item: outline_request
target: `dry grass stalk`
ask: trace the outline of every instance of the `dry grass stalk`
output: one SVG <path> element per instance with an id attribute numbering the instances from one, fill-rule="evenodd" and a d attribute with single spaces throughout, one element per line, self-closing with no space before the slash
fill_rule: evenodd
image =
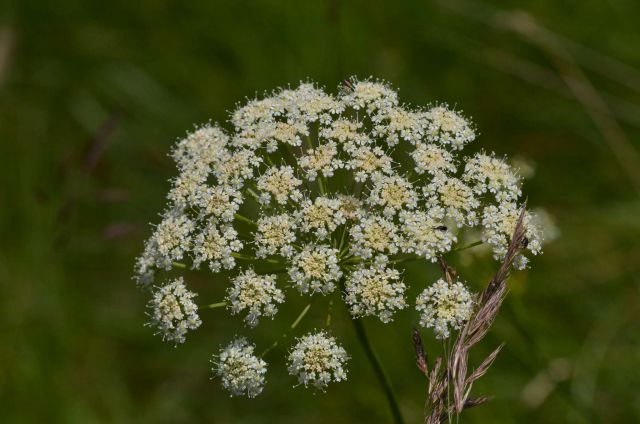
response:
<path id="1" fill-rule="evenodd" d="M 524 219 L 526 208 L 526 201 L 520 213 L 506 256 L 500 267 L 487 286 L 478 297 L 478 302 L 472 316 L 459 333 L 447 358 L 437 357 L 432 368 L 429 372 L 427 358 L 419 332 L 413 329 L 413 339 L 417 366 L 428 379 L 428 388 L 425 409 L 425 424 L 436 424 L 445 422 L 454 415 L 459 415 L 462 411 L 479 405 L 489 400 L 487 396 L 471 398 L 470 394 L 473 383 L 485 374 L 502 348 L 502 343 L 488 355 L 477 368 L 469 372 L 468 355 L 471 348 L 482 340 L 493 323 L 506 294 L 506 284 L 512 264 L 518 252 L 527 242 L 525 234 Z M 455 270 L 447 265 L 441 257 L 439 263 L 445 278 L 450 283 L 454 282 Z"/>

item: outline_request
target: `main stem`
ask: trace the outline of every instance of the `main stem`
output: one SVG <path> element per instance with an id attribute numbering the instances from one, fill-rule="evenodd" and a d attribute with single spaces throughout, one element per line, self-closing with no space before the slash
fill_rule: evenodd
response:
<path id="1" fill-rule="evenodd" d="M 351 319 L 353 324 L 359 341 L 369 361 L 374 369 L 377 378 L 385 394 L 390 407 L 395 424 L 404 424 L 404 422 L 397 400 L 391 386 L 390 382 L 378 357 L 370 343 L 361 319 Z"/>

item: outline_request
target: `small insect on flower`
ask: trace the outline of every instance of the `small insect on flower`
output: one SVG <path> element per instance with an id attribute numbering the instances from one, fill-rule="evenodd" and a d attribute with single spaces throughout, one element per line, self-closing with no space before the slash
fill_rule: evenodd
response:
<path id="1" fill-rule="evenodd" d="M 343 87 L 349 91 L 353 91 L 354 89 L 354 85 L 351 79 L 344 79 L 343 82 Z"/>
<path id="2" fill-rule="evenodd" d="M 230 396 L 240 396 L 244 395 L 250 398 L 254 398 L 262 392 L 265 381 L 265 376 L 267 369 L 267 363 L 260 358 L 254 355 L 254 345 L 248 343 L 246 339 L 241 337 L 233 341 L 227 346 L 220 351 L 219 355 L 213 357 L 211 361 L 213 365 L 212 370 L 217 377 L 221 378 L 223 387 L 230 392 Z"/>
<path id="3" fill-rule="evenodd" d="M 312 386 L 323 391 L 331 381 L 337 382 L 346 380 L 348 371 L 344 368 L 349 357 L 344 349 L 336 341 L 334 337 L 330 336 L 325 331 L 321 331 L 315 334 L 311 333 L 299 338 L 297 342 L 290 351 L 288 359 L 288 370 L 291 375 L 297 376 L 299 384 L 303 384 L 305 387 Z"/>
<path id="4" fill-rule="evenodd" d="M 149 305 L 151 312 L 151 321 L 150 325 L 156 327 L 164 340 L 182 343 L 185 341 L 185 336 L 188 330 L 194 330 L 199 327 L 202 323 L 198 315 L 198 308 L 192 299 L 197 295 L 187 290 L 182 277 L 180 277 L 155 291 Z"/>
<path id="5" fill-rule="evenodd" d="M 439 279 L 436 283 L 424 290 L 418 297 L 416 303 L 416 309 L 420 314 L 420 325 L 429 328 L 433 328 L 438 339 L 445 339 L 449 337 L 451 330 L 459 330 L 469 319 L 473 310 L 474 301 L 472 295 L 464 285 L 460 282 L 448 283 L 443 279 Z"/>

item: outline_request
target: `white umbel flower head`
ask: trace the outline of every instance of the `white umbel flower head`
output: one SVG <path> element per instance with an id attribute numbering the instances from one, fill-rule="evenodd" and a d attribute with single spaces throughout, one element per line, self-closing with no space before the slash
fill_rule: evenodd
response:
<path id="1" fill-rule="evenodd" d="M 289 274 L 292 280 L 301 293 L 320 293 L 325 295 L 331 292 L 335 289 L 335 284 L 342 276 L 342 272 L 338 264 L 338 250 L 327 246 L 318 245 L 320 246 L 309 245 L 293 257 L 292 262 L 292 266 L 289 270 Z"/>
<path id="2" fill-rule="evenodd" d="M 383 214 L 386 216 L 392 216 L 400 211 L 415 208 L 417 204 L 417 194 L 410 183 L 402 177 L 396 175 L 392 176 L 386 176 L 377 172 L 372 178 L 373 185 L 370 192 L 369 201 L 371 205 L 383 207 Z"/>
<path id="3" fill-rule="evenodd" d="M 309 149 L 304 156 L 300 158 L 299 163 L 300 167 L 307 173 L 307 180 L 314 180 L 318 177 L 318 173 L 322 173 L 323 177 L 329 177 L 333 176 L 335 171 L 343 166 L 343 164 L 341 160 L 337 158 L 338 154 L 337 144 L 333 141 L 330 141 L 325 144 L 318 146 L 317 148 Z"/>
<path id="4" fill-rule="evenodd" d="M 504 203 L 497 206 L 493 205 L 487 206 L 484 210 L 482 219 L 483 231 L 483 241 L 492 246 L 495 258 L 499 260 L 503 259 L 507 252 L 509 244 L 521 211 L 520 207 L 513 203 Z M 526 212 L 524 218 L 524 222 L 526 242 L 526 246 L 524 246 L 531 254 L 536 255 L 541 252 L 543 239 L 540 229 L 533 214 Z M 529 260 L 521 253 L 516 256 L 513 266 L 519 269 L 525 269 Z"/>
<path id="5" fill-rule="evenodd" d="M 411 154 L 411 156 L 415 162 L 415 171 L 419 174 L 428 173 L 434 175 L 440 172 L 450 173 L 455 173 L 457 168 L 452 155 L 448 150 L 443 147 L 438 146 L 434 144 L 429 144 L 419 143 Z"/>
<path id="6" fill-rule="evenodd" d="M 337 227 L 345 222 L 345 218 L 342 213 L 340 200 L 319 196 L 314 201 L 306 200 L 302 202 L 299 216 L 300 226 L 303 232 L 311 232 L 319 239 L 325 239 L 331 233 L 335 231 Z"/>
<path id="7" fill-rule="evenodd" d="M 196 294 L 186 289 L 182 276 L 155 291 L 149 304 L 151 320 L 150 325 L 157 328 L 158 333 L 162 335 L 163 340 L 171 341 L 177 343 L 183 343 L 185 340 L 185 336 L 188 331 L 197 329 L 202 323 L 198 315 L 198 306 L 192 301 Z"/>
<path id="8" fill-rule="evenodd" d="M 325 389 L 329 383 L 344 381 L 347 377 L 347 371 L 345 367 L 349 357 L 343 347 L 338 344 L 333 336 L 329 336 L 325 331 L 321 331 L 315 334 L 311 333 L 299 338 L 289 353 L 288 362 L 288 370 L 290 374 L 298 378 L 298 383 L 302 384 L 306 387 L 311 386 L 321 390 Z"/>
<path id="9" fill-rule="evenodd" d="M 397 227 L 393 221 L 382 216 L 373 216 L 361 219 L 361 220 L 351 228 L 350 233 L 352 240 L 351 250 L 352 254 L 366 259 L 370 258 L 376 253 L 382 253 L 393 254 L 397 253 L 399 240 Z"/>
<path id="10" fill-rule="evenodd" d="M 192 233 L 194 229 L 194 223 L 187 215 L 176 209 L 173 209 L 165 213 L 164 217 L 160 224 L 156 227 L 156 231 L 149 241 L 147 247 L 153 250 L 155 254 L 157 266 L 163 268 L 170 269 L 172 261 L 183 259 L 184 255 L 191 247 Z"/>
<path id="11" fill-rule="evenodd" d="M 468 143 L 475 139 L 475 133 L 471 125 L 466 119 L 456 112 L 450 109 L 445 104 L 431 108 L 425 115 L 429 121 L 427 132 L 427 140 L 439 143 L 446 146 L 450 146 L 455 150 L 460 150 Z"/>
<path id="12" fill-rule="evenodd" d="M 406 287 L 401 280 L 399 272 L 395 269 L 388 267 L 387 258 L 379 255 L 369 267 L 362 266 L 347 277 L 345 285 L 345 301 L 348 305 L 353 318 L 375 315 L 384 323 L 390 322 L 394 313 L 406 307 L 405 295 Z"/>
<path id="13" fill-rule="evenodd" d="M 246 396 L 250 398 L 254 398 L 262 392 L 265 381 L 265 375 L 267 370 L 267 366 L 266 362 L 254 354 L 254 345 L 248 343 L 245 338 L 237 338 L 220 351 L 219 355 L 213 357 L 212 362 L 213 366 L 212 370 L 217 377 L 221 378 L 223 387 L 230 392 L 230 396 Z"/>
<path id="14" fill-rule="evenodd" d="M 351 107 L 356 110 L 366 109 L 368 113 L 372 114 L 377 111 L 381 111 L 386 112 L 398 105 L 398 100 L 397 93 L 388 85 L 381 81 L 363 80 L 365 81 L 355 81 L 350 90 L 346 90 L 343 94 L 342 99 L 346 106 Z"/>
<path id="15" fill-rule="evenodd" d="M 444 279 L 440 279 L 431 286 L 425 289 L 418 297 L 416 301 L 416 309 L 420 314 L 420 325 L 433 329 L 438 339 L 445 339 L 449 337 L 451 330 L 458 330 L 467 322 L 471 315 L 474 303 L 473 296 L 461 282 L 447 283 Z"/>
<path id="16" fill-rule="evenodd" d="M 228 290 L 226 299 L 229 308 L 232 314 L 237 314 L 245 310 L 248 312 L 245 318 L 246 324 L 251 327 L 255 327 L 258 323 L 261 316 L 272 317 L 278 312 L 277 304 L 284 302 L 284 294 L 276 285 L 276 275 L 257 275 L 253 269 L 249 269 L 232 279 L 232 285 Z"/>
<path id="17" fill-rule="evenodd" d="M 463 178 L 470 183 L 478 194 L 482 194 L 489 192 L 495 195 L 498 202 L 510 202 L 515 200 L 521 195 L 520 186 L 520 179 L 515 171 L 506 161 L 496 158 L 495 155 L 489 155 L 482 153 L 478 153 L 467 162 L 465 166 L 465 173 Z"/>
<path id="18" fill-rule="evenodd" d="M 424 192 L 427 199 L 427 205 L 433 207 L 441 206 L 445 210 L 447 217 L 455 221 L 458 227 L 466 226 L 473 226 L 477 224 L 477 209 L 480 205 L 480 201 L 475 195 L 472 189 L 462 181 L 454 177 L 449 177 L 442 173 L 438 173 L 434 177 L 431 183 L 424 187 Z"/>
<path id="19" fill-rule="evenodd" d="M 257 231 L 255 234 L 255 242 L 257 246 L 256 253 L 256 257 L 263 258 L 269 255 L 281 254 L 283 256 L 288 257 L 293 253 L 293 248 L 292 244 L 296 239 L 295 231 L 297 226 L 295 218 L 289 214 L 283 213 L 283 214 L 272 216 L 264 216 L 259 219 L 257 223 Z"/>
<path id="20" fill-rule="evenodd" d="M 227 224 L 217 225 L 211 223 L 193 239 L 193 254 L 194 258 L 193 263 L 194 268 L 198 268 L 202 262 L 207 262 L 213 272 L 218 272 L 221 268 L 228 269 L 234 268 L 235 264 L 235 260 L 232 254 L 241 250 L 243 246 L 242 242 L 238 238 L 238 233 L 232 226 Z"/>
<path id="21" fill-rule="evenodd" d="M 294 200 L 300 200 L 301 194 L 298 188 L 303 182 L 295 177 L 294 171 L 291 166 L 283 166 L 278 168 L 277 167 L 269 168 L 266 173 L 259 178 L 257 182 L 257 188 L 263 192 L 259 202 L 266 204 L 273 198 L 280 205 L 284 205 L 289 199 Z"/>
<path id="22" fill-rule="evenodd" d="M 284 288 L 298 290 L 301 297 L 330 294 L 344 282 L 343 299 L 353 318 L 375 316 L 387 324 L 405 306 L 406 287 L 401 277 L 405 261 L 431 261 L 460 248 L 459 239 L 474 247 L 481 238 L 499 261 L 504 257 L 522 203 L 520 176 L 505 160 L 492 153 L 466 153 L 462 150 L 476 138 L 472 123 L 459 112 L 443 104 L 414 108 L 399 101 L 397 91 L 384 81 L 350 78 L 333 94 L 308 81 L 247 100 L 232 112 L 228 125 L 209 124 L 199 127 L 176 143 L 171 155 L 179 173 L 172 179 L 165 210 L 135 265 L 136 280 L 142 288 L 153 287 L 154 279 L 175 268 L 206 268 L 228 282 L 225 302 L 208 302 L 211 307 L 225 305 L 231 314 L 240 314 L 252 328 L 261 317 L 273 317 L 285 298 Z M 159 294 L 157 303 L 178 305 L 157 310 L 169 311 L 155 320 L 165 338 L 182 341 L 185 331 L 200 324 L 196 313 L 192 319 L 183 307 L 191 297 L 170 292 L 172 303 Z M 530 256 L 541 252 L 542 235 L 532 216 L 526 214 L 526 241 L 514 264 L 522 268 Z M 327 382 L 343 378 L 343 374 L 292 367 L 302 383 L 324 388 Z M 459 323 L 434 315 L 433 324 L 440 337 Z M 440 293 L 436 292 L 421 301 L 424 314 L 433 309 L 430 302 Z M 227 384 L 249 394 L 243 379 Z M 275 276 L 261 273 L 280 274 L 283 289 L 277 288 Z M 235 347 L 239 352 L 248 349 L 246 342 Z M 288 302 L 299 298 L 287 295 Z M 322 333 L 316 339 L 328 339 Z"/>
<path id="23" fill-rule="evenodd" d="M 439 207 L 432 207 L 426 211 L 422 210 L 408 211 L 401 212 L 399 218 L 401 222 L 402 239 L 401 244 L 402 250 L 407 253 L 412 253 L 422 257 L 432 262 L 436 261 L 439 255 L 450 250 L 452 245 L 456 240 L 456 236 L 452 234 L 445 224 L 445 213 L 443 208 Z"/>

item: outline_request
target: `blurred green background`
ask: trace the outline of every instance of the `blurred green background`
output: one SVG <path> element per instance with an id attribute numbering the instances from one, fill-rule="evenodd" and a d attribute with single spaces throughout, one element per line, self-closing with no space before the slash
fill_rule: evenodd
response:
<path id="1" fill-rule="evenodd" d="M 210 377 L 208 357 L 235 334 L 246 334 L 240 322 L 216 310 L 202 312 L 205 324 L 180 348 L 160 341 L 145 324 L 147 293 L 137 291 L 131 278 L 133 262 L 150 230 L 148 222 L 157 222 L 174 168 L 167 154 L 172 143 L 195 124 L 226 119 L 231 108 L 243 98 L 309 77 L 332 89 L 348 75 L 381 77 L 400 89 L 401 100 L 419 105 L 445 100 L 472 117 L 481 134 L 475 145 L 535 164 L 535 176 L 525 184 L 531 206 L 543 206 L 555 219 L 560 233 L 528 271 L 513 274 L 510 293 L 496 324 L 476 354 L 483 354 L 503 340 L 507 346 L 475 391 L 496 396 L 490 403 L 464 414 L 464 423 L 640 422 L 640 335 L 637 324 L 640 317 L 640 161 L 640 3 L 634 0 L 504 1 L 234 1 L 72 1 L 4 0 L 0 11 L 0 422 L 123 423 L 316 423 L 391 422 L 386 403 L 360 348 L 340 306 L 333 312 L 338 334 L 352 355 L 349 382 L 332 386 L 326 394 L 294 389 L 278 353 L 272 356 L 266 391 L 255 400 L 230 399 Z M 386 327 L 371 319 L 365 322 L 399 396 L 407 422 L 420 423 L 426 384 L 414 366 L 409 333 L 417 318 L 407 311 Z M 451 260 L 478 290 L 497 266 L 492 260 L 463 257 Z M 286 306 L 277 320 L 260 327 L 253 339 L 263 347 L 280 334 L 302 306 Z M 205 273 L 187 276 L 192 286 L 218 301 L 223 284 Z M 405 277 L 416 286 L 437 278 L 436 266 L 411 265 Z M 322 324 L 323 310 L 304 318 L 300 332 Z"/>

